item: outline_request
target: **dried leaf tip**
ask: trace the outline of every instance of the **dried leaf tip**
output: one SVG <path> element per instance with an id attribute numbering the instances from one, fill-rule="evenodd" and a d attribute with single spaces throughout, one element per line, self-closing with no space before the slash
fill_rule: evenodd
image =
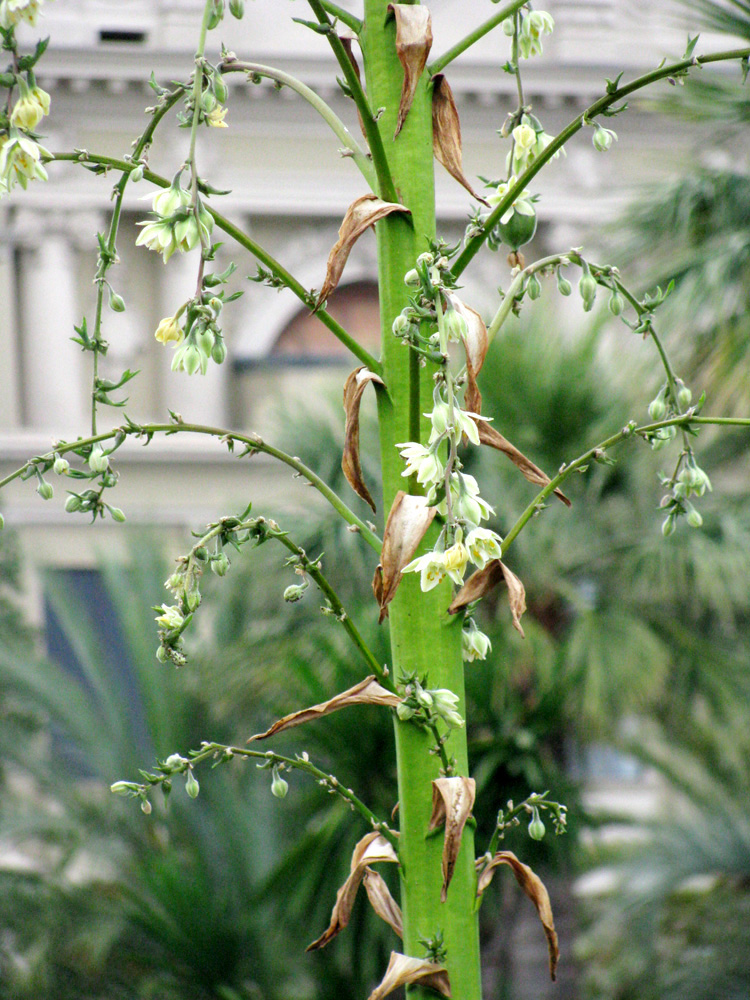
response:
<path id="1" fill-rule="evenodd" d="M 412 105 L 419 79 L 424 69 L 433 41 L 430 12 L 426 7 L 407 4 L 390 3 L 387 9 L 393 12 L 396 22 L 396 52 L 404 70 L 404 76 L 394 139 L 398 136 L 405 122 Z"/>
<path id="2" fill-rule="evenodd" d="M 342 469 L 347 480 L 358 496 L 367 502 L 375 513 L 376 507 L 371 495 L 363 479 L 359 449 L 359 419 L 361 399 L 368 382 L 375 382 L 383 386 L 383 379 L 365 367 L 360 367 L 350 374 L 344 386 L 343 403 L 346 416 L 344 449 L 342 460 Z"/>
<path id="3" fill-rule="evenodd" d="M 368 865 L 383 862 L 398 862 L 398 858 L 392 845 L 379 832 L 370 832 L 357 843 L 353 852 L 350 867 L 350 875 L 338 891 L 329 926 L 322 935 L 307 947 L 307 951 L 317 950 L 325 946 L 347 926 L 359 886 L 363 879 Z"/>
<path id="4" fill-rule="evenodd" d="M 458 112 L 451 89 L 444 75 L 438 74 L 433 79 L 432 108 L 433 138 L 433 148 L 434 156 L 451 175 L 475 198 L 487 207 L 489 203 L 474 190 L 463 171 L 461 133 Z"/>
<path id="5" fill-rule="evenodd" d="M 380 623 L 386 616 L 389 603 L 393 598 L 400 582 L 403 568 L 411 561 L 416 550 L 435 516 L 436 508 L 428 505 L 425 497 L 408 495 L 403 491 L 399 491 L 395 498 L 386 523 L 380 563 L 376 570 L 373 582 L 373 590 L 380 607 Z"/>
<path id="6" fill-rule="evenodd" d="M 359 237 L 366 229 L 392 212 L 403 212 L 409 214 L 409 210 L 401 204 L 385 202 L 372 193 L 368 193 L 355 200 L 347 209 L 339 231 L 339 239 L 330 251 L 324 283 L 317 300 L 316 308 L 320 307 L 337 287 L 352 248 Z"/>
<path id="7" fill-rule="evenodd" d="M 445 997 L 450 998 L 451 994 L 448 973 L 445 967 L 422 959 L 413 958 L 396 952 L 392 952 L 384 978 L 370 995 L 367 1000 L 379 1000 L 400 987 L 412 983 L 417 983 L 430 988 Z"/>
<path id="8" fill-rule="evenodd" d="M 356 685 L 324 702 L 290 714 L 277 721 L 265 732 L 252 736 L 247 742 L 261 740 L 308 721 L 328 715 L 338 710 L 352 705 L 371 704 L 395 708 L 400 702 L 399 696 L 389 691 L 378 683 L 374 675 L 370 675 Z"/>
<path id="9" fill-rule="evenodd" d="M 482 598 L 496 586 L 503 579 L 508 587 L 508 597 L 514 626 L 521 635 L 525 636 L 520 620 L 526 609 L 525 590 L 523 583 L 501 560 L 497 559 L 489 562 L 484 568 L 473 573 L 461 588 L 448 609 L 450 614 L 455 614 L 471 603 Z"/>
<path id="10" fill-rule="evenodd" d="M 448 887 L 452 879 L 460 847 L 464 828 L 473 808 L 476 792 L 475 779 L 457 776 L 434 779 L 432 783 L 432 812 L 428 829 L 433 831 L 444 824 L 445 830 L 442 864 L 443 882 L 441 892 L 441 903 L 446 901 Z"/>
<path id="11" fill-rule="evenodd" d="M 511 851 L 499 851 L 479 874 L 477 896 L 480 898 L 493 879 L 495 870 L 500 865 L 504 864 L 510 867 L 520 887 L 532 902 L 536 908 L 547 939 L 549 955 L 549 966 L 551 979 L 555 981 L 559 954 L 558 938 L 556 933 L 549 895 L 543 883 L 530 867 L 524 864 Z"/>

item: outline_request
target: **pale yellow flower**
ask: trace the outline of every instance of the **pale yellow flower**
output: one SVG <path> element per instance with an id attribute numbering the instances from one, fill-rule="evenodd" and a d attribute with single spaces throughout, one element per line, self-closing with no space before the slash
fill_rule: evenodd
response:
<path id="1" fill-rule="evenodd" d="M 223 120 L 227 113 L 228 108 L 220 106 L 216 106 L 210 113 L 206 115 L 206 121 L 209 126 L 216 127 L 227 128 L 228 126 Z"/>
<path id="2" fill-rule="evenodd" d="M 159 324 L 155 333 L 155 339 L 165 345 L 170 342 L 179 343 L 183 338 L 183 331 L 177 321 L 176 317 L 170 316 L 162 319 Z"/>

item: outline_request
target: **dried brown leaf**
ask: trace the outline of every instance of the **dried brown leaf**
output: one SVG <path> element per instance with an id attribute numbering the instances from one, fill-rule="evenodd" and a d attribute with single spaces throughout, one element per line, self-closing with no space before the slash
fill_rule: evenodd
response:
<path id="1" fill-rule="evenodd" d="M 404 70 L 404 76 L 394 139 L 399 135 L 411 107 L 418 82 L 426 63 L 433 41 L 430 12 L 426 7 L 408 4 L 390 3 L 387 8 L 394 13 L 396 21 L 396 52 Z"/>
<path id="2" fill-rule="evenodd" d="M 519 885 L 535 905 L 547 939 L 549 954 L 549 964 L 551 979 L 556 980 L 556 970 L 559 958 L 559 948 L 549 896 L 545 886 L 531 868 L 524 864 L 510 851 L 499 851 L 491 860 L 481 873 L 478 880 L 477 897 L 481 896 L 492 880 L 496 868 L 502 864 L 508 865 L 512 870 Z"/>
<path id="3" fill-rule="evenodd" d="M 379 873 L 368 867 L 364 872 L 363 883 L 369 900 L 376 914 L 387 923 L 399 937 L 403 938 L 403 922 L 401 909 L 391 894 L 385 881 Z"/>
<path id="4" fill-rule="evenodd" d="M 349 689 L 324 702 L 290 714 L 277 721 L 265 732 L 252 736 L 247 742 L 261 740 L 308 721 L 328 715 L 338 710 L 352 705 L 369 704 L 396 707 L 400 702 L 399 696 L 387 690 L 378 683 L 373 674 Z"/>
<path id="5" fill-rule="evenodd" d="M 526 609 L 525 596 L 525 588 L 520 580 L 500 559 L 490 561 L 483 569 L 478 570 L 469 577 L 455 597 L 448 610 L 450 614 L 455 614 L 471 603 L 483 597 L 495 587 L 503 579 L 507 585 L 509 600 L 514 627 L 525 637 L 520 619 Z"/>
<path id="6" fill-rule="evenodd" d="M 477 378 L 486 357 L 489 346 L 489 340 L 486 326 L 480 314 L 466 304 L 454 293 L 448 293 L 448 300 L 452 308 L 461 315 L 466 322 L 467 328 L 467 333 L 464 340 L 467 362 L 467 384 L 464 401 L 465 409 L 476 414 L 481 414 L 482 399 L 477 382 Z"/>
<path id="7" fill-rule="evenodd" d="M 550 483 L 549 477 L 523 454 L 501 434 L 486 422 L 480 420 L 478 424 L 480 443 L 492 447 L 506 455 L 521 472 L 528 481 L 536 485 L 544 487 Z M 554 494 L 567 506 L 571 506 L 571 502 L 560 489 L 555 489 Z M 479 412 L 477 409 L 472 412 Z"/>
<path id="8" fill-rule="evenodd" d="M 464 827 L 471 813 L 475 801 L 476 787 L 475 780 L 467 777 L 456 776 L 435 779 L 432 783 L 432 812 L 428 829 L 433 830 L 444 825 L 445 831 L 442 861 L 443 884 L 441 891 L 441 901 L 445 902 L 449 885 L 452 879 L 460 847 Z"/>
<path id="9" fill-rule="evenodd" d="M 344 449 L 342 460 L 342 469 L 349 483 L 357 494 L 368 503 L 374 512 L 377 509 L 363 478 L 359 454 L 359 419 L 361 399 L 368 382 L 376 382 L 383 386 L 383 380 L 364 366 L 356 369 L 349 375 L 344 386 L 343 401 L 346 416 Z"/>
<path id="10" fill-rule="evenodd" d="M 452 91 L 444 75 L 438 74 L 433 79 L 432 112 L 433 134 L 433 148 L 434 156 L 457 181 L 475 198 L 484 204 L 489 205 L 473 188 L 463 172 L 460 122 Z"/>
<path id="11" fill-rule="evenodd" d="M 403 568 L 411 561 L 418 546 L 435 516 L 436 508 L 428 505 L 425 497 L 409 495 L 400 490 L 394 500 L 385 527 L 380 563 L 373 582 L 373 589 L 380 606 L 380 622 L 386 616 L 388 606 L 393 597 L 400 582 Z"/>
<path id="12" fill-rule="evenodd" d="M 350 865 L 350 874 L 346 881 L 339 889 L 329 925 L 322 935 L 307 947 L 307 951 L 317 950 L 328 944 L 348 924 L 358 889 L 368 865 L 381 862 L 398 862 L 398 858 L 392 845 L 377 831 L 366 834 L 355 846 Z"/>
<path id="13" fill-rule="evenodd" d="M 339 231 L 339 239 L 330 251 L 325 280 L 317 301 L 317 309 L 323 304 L 338 285 L 347 259 L 355 242 L 365 230 L 387 215 L 396 212 L 410 213 L 406 207 L 397 203 L 385 202 L 372 193 L 368 193 L 355 200 L 348 208 Z"/>
<path id="14" fill-rule="evenodd" d="M 423 986 L 427 986 L 444 996 L 450 998 L 451 994 L 448 973 L 445 967 L 425 960 L 409 957 L 392 951 L 384 978 L 368 998 L 368 1000 L 380 1000 L 401 986 L 411 983 L 418 983 Z"/>

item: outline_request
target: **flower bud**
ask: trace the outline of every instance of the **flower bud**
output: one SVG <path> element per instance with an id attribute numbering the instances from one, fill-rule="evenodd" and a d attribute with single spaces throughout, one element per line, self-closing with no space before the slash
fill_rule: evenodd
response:
<path id="1" fill-rule="evenodd" d="M 1 531 L 4 527 L 4 518 L 2 514 L 0 512 L 0 529 Z"/>
<path id="2" fill-rule="evenodd" d="M 136 183 L 143 179 L 143 167 L 140 163 L 138 166 L 133 169 L 130 173 L 129 178 L 131 182 Z"/>
<path id="3" fill-rule="evenodd" d="M 198 587 L 195 586 L 187 593 L 185 598 L 189 611 L 194 612 L 199 606 L 201 602 L 201 595 Z"/>
<path id="4" fill-rule="evenodd" d="M 571 283 L 558 271 L 557 283 L 560 294 L 564 296 L 570 296 L 572 289 Z"/>
<path id="5" fill-rule="evenodd" d="M 132 783 L 125 781 L 118 781 L 111 784 L 110 789 L 111 793 L 122 796 L 127 796 L 133 789 Z"/>
<path id="6" fill-rule="evenodd" d="M 608 307 L 611 313 L 616 316 L 621 315 L 624 307 L 624 300 L 619 291 L 615 290 L 609 300 Z"/>
<path id="7" fill-rule="evenodd" d="M 466 319 L 456 310 L 450 307 L 444 315 L 444 323 L 447 336 L 449 341 L 457 343 L 468 335 L 468 325 Z"/>
<path id="8" fill-rule="evenodd" d="M 109 292 L 109 307 L 115 312 L 121 313 L 125 311 L 126 306 L 123 298 L 110 287 Z"/>
<path id="9" fill-rule="evenodd" d="M 416 709 L 404 702 L 400 702 L 396 708 L 396 712 L 399 719 L 403 722 L 410 721 L 416 713 Z"/>
<path id="10" fill-rule="evenodd" d="M 199 784 L 193 773 L 192 768 L 189 768 L 187 773 L 186 782 L 186 791 L 189 797 L 193 799 L 197 798 L 199 794 L 200 788 Z"/>
<path id="11" fill-rule="evenodd" d="M 541 285 L 536 275 L 533 273 L 528 282 L 527 288 L 527 292 L 531 300 L 535 300 L 539 298 L 542 290 Z"/>
<path id="12" fill-rule="evenodd" d="M 579 282 L 579 292 L 583 301 L 583 305 L 584 311 L 590 311 L 593 306 L 595 300 L 597 289 L 597 283 L 595 279 L 588 270 L 585 270 Z"/>
<path id="13" fill-rule="evenodd" d="M 238 20 L 242 19 L 244 12 L 244 4 L 243 0 L 229 0 L 229 9 L 231 14 Z"/>
<path id="14" fill-rule="evenodd" d="M 663 536 L 666 538 L 672 535 L 676 529 L 676 516 L 671 512 L 665 519 L 661 528 Z"/>
<path id="15" fill-rule="evenodd" d="M 513 36 L 515 30 L 514 21 L 512 17 L 510 17 L 505 19 L 502 23 L 502 29 L 504 34 L 509 37 Z"/>
<path id="16" fill-rule="evenodd" d="M 283 595 L 284 601 L 291 603 L 297 602 L 303 598 L 306 587 L 305 585 L 296 585 L 294 584 L 289 586 L 284 590 Z"/>
<path id="17" fill-rule="evenodd" d="M 80 497 L 75 494 L 70 494 L 67 499 L 64 506 L 65 511 L 69 513 L 77 512 L 81 509 L 82 503 Z"/>
<path id="18" fill-rule="evenodd" d="M 280 775 L 278 765 L 274 765 L 272 773 L 272 778 L 271 791 L 274 796 L 278 798 L 284 798 L 288 791 L 288 783 Z"/>
<path id="19" fill-rule="evenodd" d="M 616 133 L 612 130 L 598 126 L 593 136 L 592 141 L 596 150 L 603 152 L 609 150 L 613 142 L 617 137 Z"/>
<path id="20" fill-rule="evenodd" d="M 227 350 L 223 337 L 220 336 L 216 336 L 211 352 L 211 359 L 217 364 L 222 364 L 226 358 Z"/>
<path id="21" fill-rule="evenodd" d="M 536 841 L 542 841 L 546 831 L 545 826 L 541 819 L 537 807 L 532 807 L 532 818 L 528 828 L 529 836 Z"/>
<path id="22" fill-rule="evenodd" d="M 37 492 L 43 500 L 47 500 L 51 499 L 54 491 L 52 485 L 41 479 L 37 488 Z"/>
<path id="23" fill-rule="evenodd" d="M 403 336 L 408 333 L 408 331 L 411 325 L 407 317 L 401 312 L 394 320 L 392 326 L 392 331 L 395 336 Z"/>
<path id="24" fill-rule="evenodd" d="M 222 550 L 211 562 L 211 569 L 214 574 L 220 577 L 225 576 L 229 568 L 230 564 L 229 560 L 225 553 Z"/>
<path id="25" fill-rule="evenodd" d="M 166 663 L 168 658 L 166 650 L 164 646 L 160 645 L 157 649 L 156 653 L 156 657 L 158 661 L 162 663 Z"/>
<path id="26" fill-rule="evenodd" d="M 106 505 L 114 521 L 118 523 L 123 523 L 126 521 L 126 517 L 123 511 L 119 508 L 111 505 Z"/>
<path id="27" fill-rule="evenodd" d="M 144 798 L 141 802 L 141 811 L 146 815 L 150 815 L 152 811 L 152 807 L 150 802 Z"/>
<path id="28" fill-rule="evenodd" d="M 54 473 L 58 475 L 62 475 L 68 472 L 70 466 L 68 461 L 60 456 L 58 454 L 54 460 L 53 469 Z"/>
<path id="29" fill-rule="evenodd" d="M 228 95 L 228 90 L 226 82 L 221 75 L 217 73 L 213 78 L 212 87 L 213 85 L 213 91 L 218 101 L 223 104 L 226 100 Z"/>
<path id="30" fill-rule="evenodd" d="M 169 756 L 164 762 L 167 767 L 171 769 L 178 769 L 187 762 L 186 758 L 182 757 L 178 752 Z"/>
<path id="31" fill-rule="evenodd" d="M 651 419 L 657 421 L 661 420 L 666 416 L 667 408 L 665 400 L 666 392 L 666 387 L 663 387 L 655 398 L 651 402 L 648 407 L 648 413 Z"/>
<path id="32" fill-rule="evenodd" d="M 102 473 L 106 471 L 109 466 L 109 460 L 108 456 L 104 454 L 103 450 L 97 445 L 91 451 L 88 461 L 89 468 L 96 473 Z"/>
<path id="33" fill-rule="evenodd" d="M 677 381 L 678 388 L 677 397 L 678 406 L 682 409 L 689 407 L 692 400 L 692 392 L 689 387 L 685 385 L 679 378 Z"/>
<path id="34" fill-rule="evenodd" d="M 699 528 L 703 523 L 703 519 L 700 513 L 690 504 L 686 520 L 689 525 L 694 528 Z"/>
<path id="35" fill-rule="evenodd" d="M 420 278 L 418 273 L 416 269 L 410 269 L 404 277 L 404 283 L 409 287 L 418 287 L 420 283 Z"/>

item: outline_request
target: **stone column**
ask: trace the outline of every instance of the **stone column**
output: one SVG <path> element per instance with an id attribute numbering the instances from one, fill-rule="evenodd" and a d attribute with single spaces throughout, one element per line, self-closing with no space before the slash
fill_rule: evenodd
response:
<path id="1" fill-rule="evenodd" d="M 90 357 L 69 341 L 75 335 L 74 326 L 80 323 L 83 314 L 78 289 L 77 233 L 86 233 L 88 247 L 92 246 L 92 237 L 100 221 L 87 214 L 87 225 L 82 225 L 79 215 L 42 213 L 24 209 L 18 213 L 15 230 L 21 247 L 19 273 L 19 323 L 23 372 L 22 408 L 24 425 L 31 428 L 48 431 L 54 436 L 69 435 L 85 431 L 89 418 L 90 378 Z"/>
<path id="2" fill-rule="evenodd" d="M 19 427 L 21 423 L 21 363 L 19 355 L 18 322 L 16 303 L 16 290 L 17 280 L 14 242 L 12 238 L 0 244 L 0 329 L 0 429 L 9 430 Z M 7 208 L 0 216 L 0 230 L 7 234 L 10 228 L 6 222 L 8 214 Z"/>

